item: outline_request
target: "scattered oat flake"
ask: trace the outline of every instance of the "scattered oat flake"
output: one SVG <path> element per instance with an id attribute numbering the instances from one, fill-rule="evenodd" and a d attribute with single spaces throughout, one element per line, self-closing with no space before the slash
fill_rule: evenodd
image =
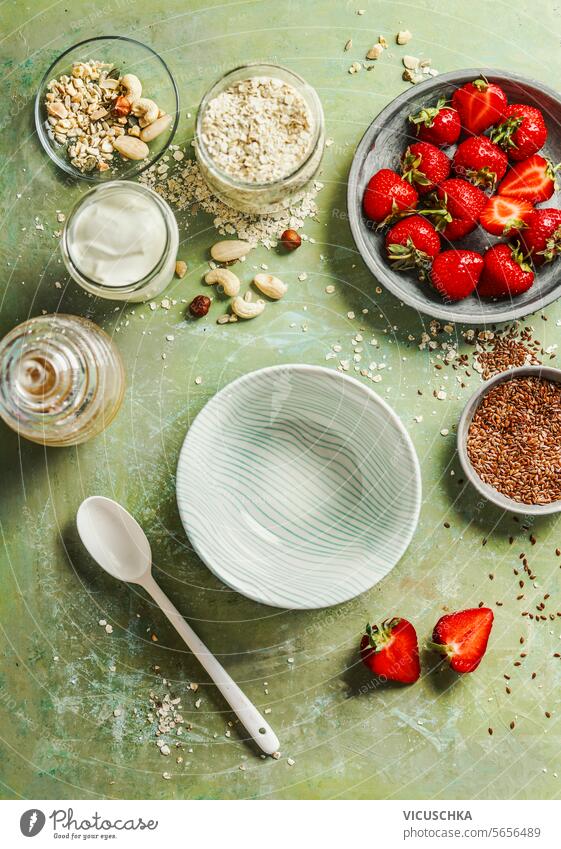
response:
<path id="1" fill-rule="evenodd" d="M 295 763 L 295 761 L 291 758 L 287 758 L 287 762 L 288 766 L 293 766 Z"/>

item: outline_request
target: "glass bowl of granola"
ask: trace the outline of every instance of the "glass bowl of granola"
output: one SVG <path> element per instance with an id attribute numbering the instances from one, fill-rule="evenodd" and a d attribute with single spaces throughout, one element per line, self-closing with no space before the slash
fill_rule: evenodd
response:
<path id="1" fill-rule="evenodd" d="M 179 95 L 173 76 L 163 59 L 149 47 L 133 39 L 119 36 L 103 36 L 80 42 L 63 52 L 49 67 L 40 84 L 35 101 L 35 123 L 40 142 L 51 160 L 69 176 L 90 182 L 134 178 L 161 158 L 173 139 L 179 118 Z"/>

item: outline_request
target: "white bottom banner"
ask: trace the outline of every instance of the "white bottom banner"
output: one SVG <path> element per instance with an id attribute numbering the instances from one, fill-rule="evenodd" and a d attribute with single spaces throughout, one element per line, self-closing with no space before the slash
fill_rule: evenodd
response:
<path id="1" fill-rule="evenodd" d="M 3 846 L 34 845 L 75 843 L 94 845 L 109 842 L 122 847 L 160 845 L 162 840 L 178 840 L 200 848 L 211 840 L 212 846 L 243 844 L 244 849 L 293 845 L 300 847 L 311 841 L 316 845 L 321 841 L 322 848 L 374 843 L 392 849 L 399 846 L 452 847 L 456 846 L 503 847 L 528 846 L 551 849 L 560 847 L 561 802 L 529 801 L 291 801 L 109 801 L 5 801 L 0 803 Z"/>

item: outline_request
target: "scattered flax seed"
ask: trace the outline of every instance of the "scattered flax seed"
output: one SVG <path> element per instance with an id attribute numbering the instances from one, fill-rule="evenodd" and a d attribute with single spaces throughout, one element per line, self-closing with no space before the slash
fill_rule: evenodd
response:
<path id="1" fill-rule="evenodd" d="M 510 723 L 510 728 L 512 731 L 515 727 L 515 723 L 516 722 L 512 721 Z"/>
<path id="2" fill-rule="evenodd" d="M 550 717 L 551 719 L 551 713 L 549 711 L 545 711 L 545 717 L 549 719 Z"/>
<path id="3" fill-rule="evenodd" d="M 471 463 L 482 480 L 506 496 L 520 503 L 533 504 L 548 504 L 561 498 L 561 386 L 551 381 L 539 378 L 526 377 L 508 379 L 492 388 L 483 399 L 474 416 L 468 431 L 467 448 Z"/>
<path id="4" fill-rule="evenodd" d="M 494 728 L 490 727 L 488 729 L 488 733 L 491 737 L 493 734 L 493 729 Z"/>
<path id="5" fill-rule="evenodd" d="M 474 369 L 480 373 L 484 380 L 508 369 L 529 364 L 536 365 L 541 363 L 536 353 L 541 350 L 540 343 L 533 339 L 530 328 L 524 328 L 521 332 L 515 323 L 502 334 L 491 334 L 491 338 L 478 340 L 474 362 Z"/>

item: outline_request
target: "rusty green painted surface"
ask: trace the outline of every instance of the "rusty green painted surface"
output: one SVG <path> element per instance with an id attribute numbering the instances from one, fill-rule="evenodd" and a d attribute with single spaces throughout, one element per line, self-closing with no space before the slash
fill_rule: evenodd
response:
<path id="1" fill-rule="evenodd" d="M 458 389 L 450 372 L 447 401 L 435 402 L 431 392 L 446 380 L 408 337 L 423 332 L 427 322 L 376 288 L 355 251 L 345 219 L 345 181 L 355 145 L 372 117 L 402 89 L 399 47 L 393 46 L 371 73 L 347 74 L 381 32 L 391 41 L 400 27 L 415 33 L 407 52 L 431 57 L 435 68 L 446 70 L 480 64 L 508 68 L 561 86 L 560 25 L 556 8 L 543 0 L 507 5 L 420 0 L 414 6 L 391 2 L 224 2 L 113 0 L 99 4 L 6 1 L 0 8 L 2 252 L 0 333 L 45 309 L 88 315 L 116 336 L 128 369 L 128 393 L 120 417 L 102 437 L 78 449 L 50 450 L 22 442 L 2 426 L 0 442 L 2 555 L 0 708 L 2 797 L 61 798 L 559 797 L 559 706 L 561 618 L 536 625 L 521 617 L 516 569 L 520 552 L 527 552 L 539 586 L 525 588 L 529 608 L 549 592 L 548 611 L 560 608 L 559 564 L 554 552 L 561 539 L 555 518 L 534 523 L 535 547 L 528 542 L 529 532 L 459 487 L 452 428 L 470 389 Z M 181 302 L 169 311 L 94 302 L 65 278 L 57 247 L 56 209 L 67 211 L 83 189 L 62 179 L 39 149 L 31 118 L 36 84 L 52 59 L 73 42 L 107 32 L 128 34 L 152 45 L 168 61 L 179 84 L 183 109 L 177 141 L 190 140 L 197 103 L 208 84 L 224 70 L 248 60 L 275 60 L 298 71 L 316 87 L 324 103 L 328 135 L 335 140 L 324 159 L 319 219 L 304 228 L 316 241 L 287 258 L 260 249 L 256 257 L 291 283 L 290 297 L 253 323 L 222 328 L 211 321 L 187 324 Z M 190 421 L 209 397 L 234 377 L 261 366 L 288 361 L 325 364 L 325 354 L 336 341 L 352 357 L 352 338 L 360 326 L 379 339 L 387 367 L 378 390 L 398 411 L 412 435 L 423 466 L 424 502 L 418 531 L 406 556 L 381 585 L 344 606 L 325 611 L 289 613 L 261 607 L 225 589 L 192 554 L 178 519 L 174 490 L 175 459 Z M 153 546 L 158 580 L 235 677 L 268 715 L 282 741 L 284 758 L 264 761 L 233 732 L 225 738 L 229 713 L 176 636 L 142 594 L 115 583 L 86 559 L 75 534 L 74 514 L 82 497 L 103 493 L 124 503 L 145 527 Z M 456 680 L 444 673 L 427 673 L 414 688 L 373 688 L 355 653 L 365 620 L 398 613 L 414 621 L 423 641 L 443 609 L 475 605 L 481 600 L 494 606 L 496 619 L 490 652 L 475 675 Z M 193 724 L 182 751 L 161 757 L 146 717 L 150 690 L 163 693 L 162 674 L 183 699 L 185 719 Z M 188 277 L 174 282 L 168 293 L 179 299 L 203 290 L 200 280 L 214 232 L 202 214 L 183 229 L 180 256 L 190 264 Z M 559 305 L 531 320 L 545 346 L 558 342 Z M 514 668 L 523 635 L 528 656 Z M 504 674 L 512 675 L 510 696 L 506 694 Z M 335 296 L 324 293 L 328 282 L 337 285 Z M 113 625 L 110 635 L 98 623 L 101 618 Z M 201 684 L 196 696 L 187 686 L 193 680 Z"/>

